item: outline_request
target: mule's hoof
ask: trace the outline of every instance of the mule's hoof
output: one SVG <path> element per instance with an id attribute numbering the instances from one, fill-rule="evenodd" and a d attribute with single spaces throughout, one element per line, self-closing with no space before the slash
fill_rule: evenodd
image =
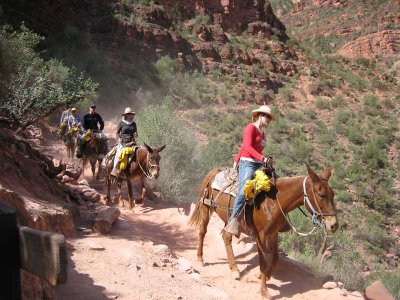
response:
<path id="1" fill-rule="evenodd" d="M 232 279 L 236 280 L 240 280 L 240 272 L 238 271 L 232 271 L 231 275 Z"/>
<path id="2" fill-rule="evenodd" d="M 139 202 L 135 202 L 135 206 L 138 207 L 143 207 L 144 205 L 144 203 L 142 202 L 137 203 Z"/>
<path id="3" fill-rule="evenodd" d="M 271 300 L 272 298 L 270 294 L 269 294 L 267 290 L 263 291 L 261 291 L 261 293 L 262 299 L 267 300 Z"/>
<path id="4" fill-rule="evenodd" d="M 203 259 L 202 258 L 198 258 L 198 262 L 204 267 L 206 264 L 205 264 Z"/>

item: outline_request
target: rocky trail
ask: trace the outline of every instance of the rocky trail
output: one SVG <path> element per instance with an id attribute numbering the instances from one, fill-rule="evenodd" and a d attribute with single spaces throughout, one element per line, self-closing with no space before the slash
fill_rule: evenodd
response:
<path id="1" fill-rule="evenodd" d="M 67 239 L 68 265 L 68 283 L 56 287 L 56 299 L 216 299 L 262 299 L 259 292 L 260 284 L 258 277 L 258 257 L 255 243 L 243 233 L 239 239 L 234 238 L 233 246 L 242 278 L 238 280 L 231 279 L 224 246 L 220 233 L 223 224 L 216 215 L 212 215 L 205 241 L 204 251 L 205 267 L 197 263 L 196 250 L 198 239 L 197 232 L 191 228 L 187 224 L 193 204 L 182 208 L 170 203 L 145 199 L 144 207 L 135 207 L 132 212 L 121 208 L 121 214 L 109 234 L 103 235 L 93 233 L 84 218 L 77 219 L 75 236 Z M 326 279 L 314 277 L 304 265 L 288 258 L 281 254 L 277 269 L 268 284 L 269 291 L 274 299 L 324 299 L 328 300 L 353 299 L 363 299 L 362 293 L 346 291 L 340 284 L 332 283 L 330 289 L 322 287 Z M 56 157 L 62 157 L 65 153 L 60 141 L 51 141 L 43 148 L 44 152 Z M 104 180 L 94 181 L 88 168 L 84 178 L 101 194 L 105 194 Z M 106 130 L 112 133 L 112 127 Z"/>

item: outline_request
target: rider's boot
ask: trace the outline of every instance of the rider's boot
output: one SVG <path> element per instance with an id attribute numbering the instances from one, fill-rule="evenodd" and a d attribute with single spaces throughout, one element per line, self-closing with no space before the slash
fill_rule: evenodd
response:
<path id="1" fill-rule="evenodd" d="M 121 174 L 121 170 L 117 167 L 113 167 L 112 172 L 111 170 L 110 175 L 115 177 L 118 178 Z"/>
<path id="2" fill-rule="evenodd" d="M 239 228 L 240 224 L 238 219 L 235 217 L 231 219 L 230 219 L 224 229 L 227 232 L 233 235 L 238 236 L 239 234 Z"/>

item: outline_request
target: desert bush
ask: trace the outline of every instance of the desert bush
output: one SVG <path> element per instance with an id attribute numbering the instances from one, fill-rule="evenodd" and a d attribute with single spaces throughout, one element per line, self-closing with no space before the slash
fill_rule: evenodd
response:
<path id="1" fill-rule="evenodd" d="M 311 155 L 312 157 L 312 147 L 305 137 L 303 136 L 305 135 L 300 135 L 300 136 L 293 138 L 290 142 L 292 146 L 289 150 L 289 157 L 293 160 L 297 162 L 303 162 L 307 160 Z"/>
<path id="2" fill-rule="evenodd" d="M 317 98 L 316 96 L 315 106 L 316 108 L 321 110 L 326 109 L 330 109 L 330 105 L 329 101 L 325 99 L 322 97 L 318 96 Z"/>
<path id="3" fill-rule="evenodd" d="M 168 56 L 164 56 L 157 61 L 154 66 L 159 75 L 159 77 L 164 94 L 168 94 L 175 98 L 176 107 L 188 107 L 192 108 L 197 107 L 201 107 L 202 105 L 212 103 L 216 98 L 216 94 L 217 90 L 216 86 L 201 73 L 196 70 L 192 72 L 186 72 L 180 71 L 179 63 Z"/>
<path id="4" fill-rule="evenodd" d="M 232 148 L 227 144 L 218 140 L 213 139 L 208 142 L 206 146 L 201 150 L 200 159 L 200 166 L 202 174 L 206 174 L 213 169 L 217 167 L 226 167 L 231 166 L 233 162 L 232 153 Z"/>
<path id="5" fill-rule="evenodd" d="M 287 86 L 278 89 L 278 92 L 280 96 L 283 101 L 290 102 L 292 99 L 292 94 L 293 92 L 291 86 Z"/>
<path id="6" fill-rule="evenodd" d="M 333 108 L 338 108 L 345 107 L 347 104 L 345 100 L 340 96 L 335 96 L 330 102 Z"/>
<path id="7" fill-rule="evenodd" d="M 139 137 L 138 139 L 139 143 L 146 143 L 151 146 L 158 147 L 166 144 L 166 149 L 161 153 L 160 170 L 161 168 L 160 177 L 152 184 L 164 194 L 167 198 L 184 199 L 184 195 L 188 193 L 188 189 L 192 188 L 192 185 L 188 184 L 193 178 L 193 168 L 195 168 L 196 163 L 194 159 L 195 144 L 192 135 L 186 130 L 182 120 L 178 118 L 171 107 L 166 104 L 148 106 L 143 110 L 139 111 L 137 115 L 137 120 Z"/>
<path id="8" fill-rule="evenodd" d="M 384 254 L 384 250 L 389 248 L 393 244 L 394 240 L 391 236 L 386 233 L 379 225 L 381 221 L 381 216 L 376 213 L 370 213 L 365 216 L 365 225 L 357 227 L 355 237 L 363 241 L 364 243 L 364 247 L 369 250 L 373 251 L 377 255 L 381 256 Z"/>
<path id="9" fill-rule="evenodd" d="M 319 132 L 316 135 L 317 140 L 319 144 L 322 144 L 327 146 L 328 147 L 334 145 L 335 142 L 336 144 L 336 137 L 335 133 L 331 130 L 327 129 L 327 130 Z"/>
<path id="10" fill-rule="evenodd" d="M 95 90 L 98 85 L 89 79 L 85 79 L 84 75 L 79 73 L 73 68 L 69 68 L 63 65 L 60 61 L 53 59 L 47 61 L 42 59 L 35 50 L 41 38 L 41 37 L 22 26 L 19 32 L 14 31 L 4 25 L 0 30 L 0 62 L 1 78 L 2 84 L 0 90 L 0 120 L 22 130 L 31 124 L 57 110 L 58 108 L 68 104 L 73 104 L 81 101 Z"/>
<path id="11" fill-rule="evenodd" d="M 348 131 L 347 135 L 349 140 L 350 141 L 358 145 L 360 145 L 363 143 L 363 139 L 362 132 L 360 132 L 360 128 L 358 128 L 355 126 L 351 126 Z"/>
<path id="12" fill-rule="evenodd" d="M 336 190 L 335 194 L 336 192 L 335 199 L 338 201 L 342 201 L 340 202 L 351 204 L 353 202 L 353 198 L 351 194 L 349 192 L 342 190 Z"/>

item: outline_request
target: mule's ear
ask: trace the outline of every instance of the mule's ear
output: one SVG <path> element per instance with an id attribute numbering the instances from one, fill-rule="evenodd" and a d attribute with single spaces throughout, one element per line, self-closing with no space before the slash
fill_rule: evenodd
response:
<path id="1" fill-rule="evenodd" d="M 153 151 L 153 150 L 150 146 L 145 143 L 144 144 L 146 148 L 149 152 L 150 153 L 154 152 Z"/>
<path id="2" fill-rule="evenodd" d="M 160 152 L 167 146 L 165 145 L 161 146 L 159 149 L 158 147 L 158 152 Z"/>
<path id="3" fill-rule="evenodd" d="M 332 169 L 330 165 L 326 166 L 322 174 L 321 173 L 321 178 L 326 181 L 328 181 L 332 174 Z"/>
<path id="4" fill-rule="evenodd" d="M 308 173 L 310 177 L 313 182 L 318 182 L 320 179 L 316 173 L 312 170 L 310 166 L 306 163 Z"/>

